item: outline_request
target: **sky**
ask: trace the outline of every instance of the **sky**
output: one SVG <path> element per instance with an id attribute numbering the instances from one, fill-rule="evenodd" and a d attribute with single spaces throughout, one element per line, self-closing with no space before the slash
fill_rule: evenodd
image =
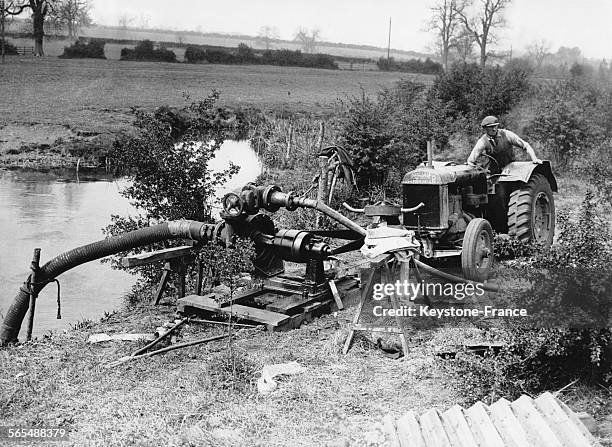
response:
<path id="1" fill-rule="evenodd" d="M 320 40 L 387 47 L 389 21 L 391 17 L 391 46 L 396 49 L 433 52 L 433 34 L 427 30 L 427 22 L 431 12 L 430 8 L 437 0 L 177 0 L 91 0 L 93 20 L 98 24 L 117 25 L 120 17 L 126 15 L 134 19 L 131 25 L 169 29 L 256 35 L 262 26 L 273 26 L 278 30 L 279 38 L 291 40 L 300 27 L 320 30 Z M 511 49 L 517 54 L 534 41 L 546 41 L 554 53 L 560 46 L 579 47 L 587 58 L 612 58 L 612 0 L 513 0 L 505 13 L 507 27 L 500 36 L 498 50 Z"/>

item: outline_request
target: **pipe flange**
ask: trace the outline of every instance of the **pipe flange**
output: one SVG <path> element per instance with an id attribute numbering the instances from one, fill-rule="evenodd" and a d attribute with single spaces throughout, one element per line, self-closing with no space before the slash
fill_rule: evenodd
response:
<path id="1" fill-rule="evenodd" d="M 255 214 L 259 211 L 257 197 L 257 192 L 252 189 L 243 189 L 240 194 L 240 197 L 244 205 L 244 210 L 247 214 L 251 215 Z"/>
<path id="2" fill-rule="evenodd" d="M 251 215 L 257 213 L 261 205 L 259 198 L 258 189 L 256 185 L 252 183 L 248 183 L 243 187 L 241 191 L 240 196 L 245 204 L 245 209 L 246 213 Z"/>
<path id="3" fill-rule="evenodd" d="M 262 199 L 264 207 L 267 211 L 271 212 L 275 212 L 280 209 L 280 205 L 271 203 L 271 199 L 274 192 L 282 192 L 280 187 L 276 185 L 269 185 L 263 190 Z"/>
<path id="4" fill-rule="evenodd" d="M 295 211 L 298 207 L 297 203 L 295 201 L 295 196 L 293 191 L 291 191 L 287 193 L 285 200 L 285 208 L 289 211 Z"/>

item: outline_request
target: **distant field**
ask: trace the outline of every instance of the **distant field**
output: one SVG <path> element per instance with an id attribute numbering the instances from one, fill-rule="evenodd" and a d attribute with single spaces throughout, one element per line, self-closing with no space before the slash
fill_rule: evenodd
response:
<path id="1" fill-rule="evenodd" d="M 51 57 L 46 58 L 18 57 L 7 57 L 7 64 L 0 67 L 0 126 L 11 123 L 32 124 L 42 123 L 69 127 L 75 130 L 113 131 L 124 126 L 131 119 L 128 114 L 131 106 L 151 108 L 164 104 L 183 105 L 183 92 L 194 98 L 206 96 L 213 88 L 221 92 L 221 103 L 232 106 L 254 107 L 265 110 L 301 111 L 331 113 L 338 98 L 359 93 L 361 88 L 373 95 L 382 88 L 391 86 L 399 79 L 417 79 L 431 83 L 431 76 L 361 71 L 337 71 L 287 67 L 202 65 L 134 62 L 107 60 L 63 60 Z"/>

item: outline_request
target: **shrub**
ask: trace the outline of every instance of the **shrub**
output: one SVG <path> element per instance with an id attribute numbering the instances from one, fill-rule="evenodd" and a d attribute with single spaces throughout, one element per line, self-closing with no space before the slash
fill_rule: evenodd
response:
<path id="1" fill-rule="evenodd" d="M 256 62 L 256 57 L 254 52 L 252 48 L 247 45 L 241 42 L 238 46 L 236 58 L 238 63 L 247 64 Z"/>
<path id="2" fill-rule="evenodd" d="M 381 57 L 377 63 L 379 70 L 384 71 L 397 71 L 414 73 L 433 74 L 437 74 L 442 72 L 442 64 L 435 62 L 428 58 L 424 61 L 417 59 L 413 59 L 406 61 L 397 61 L 393 58 L 387 58 Z"/>
<path id="3" fill-rule="evenodd" d="M 121 53 L 120 60 L 150 61 L 159 62 L 175 62 L 177 61 L 175 53 L 165 48 L 161 48 L 155 49 L 153 43 L 149 40 L 144 40 L 139 42 L 134 49 L 126 48 L 122 48 Z"/>
<path id="4" fill-rule="evenodd" d="M 470 401 L 485 398 L 492 401 L 501 396 L 511 399 L 523 393 L 537 393 L 563 386 L 576 378 L 592 384 L 612 381 L 612 330 L 610 326 L 612 312 L 609 291 L 612 286 L 612 247 L 609 242 L 610 230 L 608 223 L 597 216 L 591 193 L 587 193 L 581 208 L 575 214 L 560 213 L 558 240 L 549 251 L 537 250 L 529 252 L 531 259 L 523 261 L 523 266 L 516 266 L 509 273 L 511 278 L 520 279 L 519 286 L 506 291 L 496 303 L 497 307 L 521 307 L 525 304 L 538 311 L 537 316 L 526 323 L 519 320 L 503 321 L 500 331 L 506 344 L 499 353 L 482 358 L 467 354 L 463 355 L 450 367 L 462 377 L 462 388 Z"/>
<path id="5" fill-rule="evenodd" d="M 205 51 L 203 48 L 196 46 L 187 46 L 184 57 L 186 62 L 191 63 L 198 63 L 206 60 L 205 55 Z"/>
<path id="6" fill-rule="evenodd" d="M 571 162 L 580 159 L 585 155 L 586 151 L 603 144 L 606 134 L 605 126 L 610 124 L 601 121 L 601 116 L 606 116 L 608 112 L 602 112 L 600 103 L 602 96 L 600 90 L 596 86 L 574 80 L 570 80 L 543 87 L 538 95 L 539 100 L 536 105 L 534 117 L 525 129 L 526 135 L 540 142 L 549 156 L 560 170 L 569 167 Z"/>
<path id="7" fill-rule="evenodd" d="M 448 105 L 444 104 L 434 93 L 421 84 L 408 81 L 400 81 L 391 89 L 381 91 L 376 99 L 369 98 L 363 91 L 360 96 L 352 97 L 343 103 L 343 108 L 338 121 L 338 142 L 352 153 L 356 171 L 357 181 L 360 186 L 371 184 L 386 184 L 396 188 L 401 182 L 401 177 L 425 158 L 427 141 L 435 139 L 439 148 L 445 146 L 454 127 L 449 118 Z"/>
<path id="8" fill-rule="evenodd" d="M 83 41 L 79 40 L 69 47 L 65 47 L 63 54 L 58 57 L 62 58 L 89 58 L 106 59 L 104 51 L 105 41 L 96 39 L 92 39 L 87 43 Z"/>
<path id="9" fill-rule="evenodd" d="M 224 140 L 233 133 L 234 129 L 230 124 L 235 120 L 220 119 L 220 110 L 214 107 L 219 93 L 213 92 L 210 96 L 179 109 L 164 107 L 153 113 L 135 111 L 135 121 L 136 135 L 124 135 L 115 141 L 110 157 L 133 181 L 122 192 L 140 212 L 136 217 L 112 216 L 112 222 L 104 231 L 109 236 L 140 228 L 159 221 L 187 219 L 211 222 L 211 208 L 216 188 L 221 185 L 239 169 L 233 165 L 227 170 L 217 173 L 210 172 L 209 163 Z M 142 268 L 130 269 L 131 273 L 141 273 L 146 284 L 154 283 L 159 275 L 159 266 L 148 265 Z M 119 262 L 120 258 L 139 250 L 120 253 L 111 257 L 112 267 L 122 269 Z"/>
<path id="10" fill-rule="evenodd" d="M 479 121 L 484 115 L 505 115 L 509 110 L 530 92 L 529 78 L 530 68 L 522 64 L 509 64 L 505 67 L 486 68 L 484 71 L 475 64 L 457 63 L 452 65 L 449 71 L 438 76 L 434 82 L 433 89 L 436 96 L 444 103 L 448 104 L 450 113 L 453 118 L 465 116 L 474 121 Z"/>
<path id="11" fill-rule="evenodd" d="M 4 54 L 7 55 L 18 55 L 17 47 L 15 46 L 10 42 L 5 40 L 4 43 Z"/>
<path id="12" fill-rule="evenodd" d="M 228 52 L 223 50 L 209 49 L 205 49 L 205 60 L 210 63 L 217 64 L 233 64 L 237 62 L 235 56 Z"/>

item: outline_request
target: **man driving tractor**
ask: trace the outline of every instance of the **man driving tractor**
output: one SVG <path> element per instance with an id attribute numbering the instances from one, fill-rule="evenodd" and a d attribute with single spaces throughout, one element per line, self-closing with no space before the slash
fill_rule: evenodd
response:
<path id="1" fill-rule="evenodd" d="M 514 133 L 505 129 L 499 129 L 499 124 L 498 119 L 494 116 L 487 116 L 482 120 L 481 125 L 486 132 L 476 143 L 467 161 L 467 165 L 476 166 L 478 158 L 483 155 L 493 159 L 494 163 L 489 163 L 489 171 L 493 174 L 500 174 L 503 168 L 514 160 L 512 146 L 524 149 L 531 158 L 534 163 L 541 164 L 542 162 L 536 155 L 532 147 Z"/>

